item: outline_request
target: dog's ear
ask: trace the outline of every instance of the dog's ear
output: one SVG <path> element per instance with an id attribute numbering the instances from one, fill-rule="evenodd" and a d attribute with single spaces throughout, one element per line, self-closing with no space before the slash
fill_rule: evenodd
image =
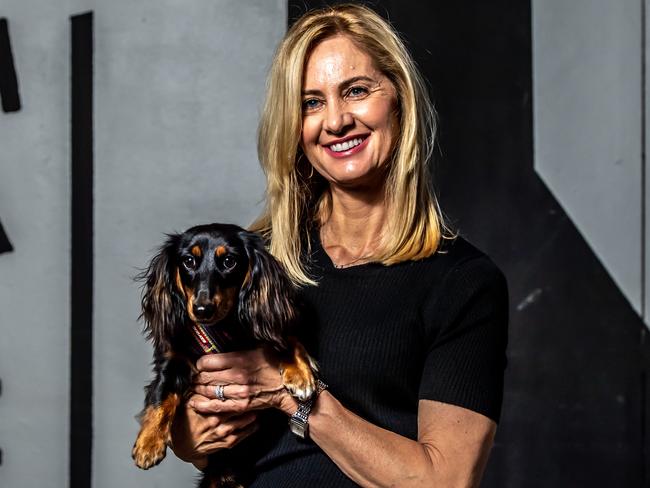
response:
<path id="1" fill-rule="evenodd" d="M 141 319 L 145 322 L 144 330 L 148 339 L 152 341 L 156 350 L 160 352 L 168 351 L 175 328 L 182 324 L 185 316 L 185 302 L 176 283 L 178 270 L 175 261 L 175 255 L 180 235 L 168 235 L 168 239 L 151 261 L 146 269 L 135 278 L 143 282 L 141 303 L 142 307 Z"/>
<path id="2" fill-rule="evenodd" d="M 270 345 L 280 353 L 286 353 L 288 349 L 287 337 L 297 318 L 294 287 L 280 263 L 266 250 L 262 238 L 256 234 L 244 231 L 239 234 L 245 245 L 249 263 L 248 271 L 240 292 L 238 313 L 240 321 L 250 324 L 254 337 Z"/>

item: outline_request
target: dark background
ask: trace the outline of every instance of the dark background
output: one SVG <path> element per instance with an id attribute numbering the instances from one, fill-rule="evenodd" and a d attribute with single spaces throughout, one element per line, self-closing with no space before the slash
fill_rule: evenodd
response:
<path id="1" fill-rule="evenodd" d="M 650 453 L 648 435 L 647 372 L 650 356 L 645 327 L 566 214 L 536 174 L 533 168 L 531 3 L 500 0 L 488 2 L 420 2 L 412 0 L 365 2 L 391 21 L 404 38 L 430 84 L 440 119 L 436 172 L 441 204 L 454 226 L 471 241 L 490 255 L 503 270 L 509 281 L 511 321 L 503 416 L 482 486 L 491 487 L 650 487 Z M 289 1 L 290 22 L 309 8 L 336 2 Z"/>

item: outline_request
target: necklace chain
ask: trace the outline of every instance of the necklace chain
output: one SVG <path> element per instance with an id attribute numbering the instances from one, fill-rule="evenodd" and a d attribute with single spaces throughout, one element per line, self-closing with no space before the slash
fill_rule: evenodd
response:
<path id="1" fill-rule="evenodd" d="M 338 269 L 342 269 L 350 266 L 358 262 L 371 257 L 373 256 L 371 254 L 367 254 L 358 257 L 351 261 L 344 263 L 335 263 L 332 261 L 335 268 Z"/>
<path id="2" fill-rule="evenodd" d="M 330 257 L 331 261 L 335 269 L 342 269 L 353 265 L 362 261 L 373 257 L 373 252 L 369 252 L 371 253 L 366 253 L 359 256 L 349 261 L 341 263 L 336 262 Z M 324 244 L 325 239 L 321 235 L 321 244 L 325 250 L 327 246 Z"/>

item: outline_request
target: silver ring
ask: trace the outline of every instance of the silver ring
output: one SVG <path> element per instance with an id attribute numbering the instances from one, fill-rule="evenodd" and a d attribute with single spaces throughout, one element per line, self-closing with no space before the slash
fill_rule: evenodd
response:
<path id="1" fill-rule="evenodd" d="M 224 385 L 217 385 L 215 388 L 215 390 L 216 398 L 223 402 L 224 400 L 225 402 L 226 398 L 224 394 Z"/>

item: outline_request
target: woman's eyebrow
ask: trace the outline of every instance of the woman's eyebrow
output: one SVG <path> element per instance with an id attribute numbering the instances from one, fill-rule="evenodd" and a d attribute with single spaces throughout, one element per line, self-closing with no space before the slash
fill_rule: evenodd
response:
<path id="1" fill-rule="evenodd" d="M 372 78 L 367 76 L 362 75 L 360 76 L 356 76 L 348 79 L 344 81 L 340 84 L 340 87 L 344 89 L 349 87 L 354 84 L 358 82 L 363 81 L 371 83 L 376 83 L 376 80 Z"/>
<path id="2" fill-rule="evenodd" d="M 362 76 L 358 76 L 352 77 L 341 82 L 338 86 L 342 89 L 348 88 L 350 86 L 360 81 L 363 81 L 372 83 L 376 83 L 377 81 L 371 77 L 360 75 Z M 316 89 L 308 89 L 301 92 L 302 96 L 311 95 L 316 95 L 323 96 L 323 91 Z"/>

